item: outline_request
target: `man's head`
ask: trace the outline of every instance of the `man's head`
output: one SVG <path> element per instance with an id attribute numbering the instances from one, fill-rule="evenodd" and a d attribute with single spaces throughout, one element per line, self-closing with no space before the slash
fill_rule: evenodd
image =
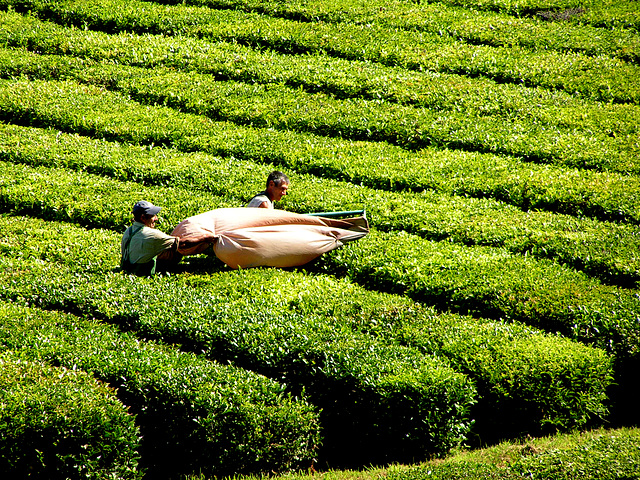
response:
<path id="1" fill-rule="evenodd" d="M 156 206 L 147 201 L 142 200 L 137 202 L 133 207 L 132 213 L 133 213 L 135 221 L 142 223 L 149 227 L 153 228 L 155 224 L 158 219 L 157 215 L 161 209 L 161 207 Z"/>
<path id="2" fill-rule="evenodd" d="M 282 197 L 286 195 L 289 185 L 289 178 L 282 172 L 278 171 L 274 171 L 269 174 L 266 184 L 266 188 L 267 196 L 273 201 L 279 201 Z"/>

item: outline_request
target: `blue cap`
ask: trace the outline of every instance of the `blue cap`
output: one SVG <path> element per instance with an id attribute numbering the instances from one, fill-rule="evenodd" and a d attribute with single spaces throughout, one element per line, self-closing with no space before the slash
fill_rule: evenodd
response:
<path id="1" fill-rule="evenodd" d="M 161 207 L 155 206 L 151 203 L 147 201 L 142 200 L 137 202 L 134 206 L 132 211 L 133 215 L 144 214 L 151 216 L 156 215 L 161 209 Z"/>

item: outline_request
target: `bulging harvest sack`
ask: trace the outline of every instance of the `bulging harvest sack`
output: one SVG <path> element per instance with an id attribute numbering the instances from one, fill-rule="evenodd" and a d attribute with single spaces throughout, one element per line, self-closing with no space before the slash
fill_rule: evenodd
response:
<path id="1" fill-rule="evenodd" d="M 255 208 L 223 208 L 206 212 L 186 219 L 176 226 L 171 235 L 186 239 L 206 233 L 214 235 L 216 239 L 212 246 L 216 256 L 231 268 L 248 268 L 261 266 L 290 267 L 303 265 L 323 254 L 341 246 L 345 243 L 357 240 L 368 234 L 369 226 L 365 217 L 335 219 L 294 213 L 280 210 Z M 177 248 L 180 255 L 192 255 L 202 253 L 211 243 L 203 242 L 187 249 Z"/>

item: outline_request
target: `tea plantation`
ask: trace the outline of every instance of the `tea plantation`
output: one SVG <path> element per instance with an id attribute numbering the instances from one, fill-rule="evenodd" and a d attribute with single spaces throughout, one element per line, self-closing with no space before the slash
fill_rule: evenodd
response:
<path id="1" fill-rule="evenodd" d="M 404 464 L 416 467 L 385 470 L 385 478 L 636 478 L 640 459 L 636 388 L 640 358 L 640 17 L 636 0 L 289 0 L 0 0 L 0 474 L 1 478 L 86 479 L 213 478 Z M 242 207 L 263 185 L 271 170 L 283 170 L 291 179 L 289 193 L 276 207 L 299 213 L 365 210 L 372 229 L 368 235 L 300 268 L 230 270 L 211 251 L 185 258 L 175 270 L 150 277 L 129 276 L 119 269 L 121 236 L 131 221 L 131 206 L 142 198 L 162 207 L 160 229 L 168 233 L 183 219 L 215 208 Z M 463 449 L 558 433 L 579 435 L 606 426 L 616 433 L 581 437 L 577 448 L 493 468 L 471 457 L 433 470 L 420 464 Z"/>

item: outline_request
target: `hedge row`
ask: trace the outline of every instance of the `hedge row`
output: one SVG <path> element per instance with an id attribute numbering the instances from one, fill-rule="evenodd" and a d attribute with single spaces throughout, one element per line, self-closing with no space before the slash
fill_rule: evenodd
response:
<path id="1" fill-rule="evenodd" d="M 579 18 L 580 23 L 589 24 L 599 27 L 610 28 L 624 28 L 640 33 L 640 15 L 638 15 L 638 10 L 636 2 L 632 0 L 601 2 L 597 0 L 589 0 L 588 7 L 584 13 L 584 19 Z"/>
<path id="2" fill-rule="evenodd" d="M 84 372 L 26 360 L 14 352 L 0 349 L 0 473 L 5 478 L 90 479 L 141 479 L 143 474 L 138 468 L 140 432 L 128 410 L 116 397 L 114 391 Z M 0 302 L 1 328 L 22 316 L 25 310 Z"/>
<path id="3" fill-rule="evenodd" d="M 515 2 L 511 0 L 430 0 L 414 2 L 379 0 L 356 4 L 347 0 L 309 3 L 302 1 L 289 1 L 285 3 L 276 3 L 265 0 L 154 0 L 163 4 L 182 4 L 220 8 L 230 8 L 250 12 L 254 12 L 301 21 L 348 22 L 363 23 L 382 22 L 389 27 L 425 29 L 425 23 L 435 32 L 441 35 L 450 22 L 463 23 L 462 17 L 466 14 L 471 17 L 492 25 L 497 32 L 493 35 L 479 28 L 468 31 L 456 29 L 450 33 L 457 38 L 463 38 L 472 43 L 487 41 L 487 37 L 492 40 L 489 44 L 501 44 L 503 33 L 513 42 L 531 47 L 550 44 L 560 48 L 561 37 L 566 37 L 569 48 L 579 50 L 586 38 L 590 45 L 597 45 L 601 42 L 617 44 L 618 34 L 626 38 L 625 31 L 636 32 L 640 29 L 640 18 L 635 0 L 602 1 L 598 0 L 529 0 Z M 507 30 L 503 32 L 495 24 L 496 18 L 509 20 L 521 34 Z M 441 30 L 435 30 L 430 20 L 434 17 L 444 17 Z M 599 28 L 597 36 L 590 28 L 580 30 L 579 25 Z M 531 46 L 524 32 L 535 38 L 536 44 Z M 613 31 L 611 36 L 604 29 Z"/>
<path id="4" fill-rule="evenodd" d="M 180 111 L 206 116 L 215 120 L 256 127 L 295 131 L 354 140 L 385 141 L 413 151 L 434 145 L 465 150 L 517 156 L 532 162 L 616 172 L 638 172 L 637 148 L 634 135 L 624 135 L 619 138 L 584 130 L 521 120 L 513 120 L 491 115 L 473 116 L 468 112 L 439 112 L 377 101 L 354 98 L 338 100 L 321 93 L 308 94 L 297 89 L 275 84 L 260 85 L 230 81 L 218 81 L 205 74 L 179 72 L 158 67 L 151 71 L 142 68 L 105 65 L 88 66 L 78 61 L 76 68 L 55 58 L 49 71 L 46 60 L 35 63 L 31 69 L 15 68 L 14 63 L 20 60 L 19 51 L 13 50 L 8 76 L 15 70 L 46 81 L 58 75 L 91 84 L 104 84 L 144 104 L 163 104 Z M 28 55 L 27 62 L 34 60 L 32 55 Z"/>
<path id="5" fill-rule="evenodd" d="M 466 480 L 480 478 L 488 480 L 519 480 L 523 478 L 539 480 L 547 479 L 570 480 L 579 478 L 583 480 L 607 480 L 636 479 L 640 468 L 640 430 L 623 428 L 614 430 L 598 429 L 586 432 L 539 439 L 529 439 L 517 442 L 511 442 L 465 454 L 440 462 L 429 462 L 421 465 L 407 466 L 395 466 L 385 470 L 384 476 L 390 480 Z M 304 476 L 287 477 L 296 480 L 305 480 Z"/>
<path id="6" fill-rule="evenodd" d="M 520 325 L 477 320 L 452 314 L 438 316 L 434 310 L 395 296 L 366 291 L 346 281 L 323 276 L 314 277 L 300 273 L 257 269 L 244 272 L 211 273 L 162 279 L 161 294 L 155 293 L 156 302 L 165 313 L 135 309 L 136 298 L 144 298 L 150 286 L 134 289 L 134 299 L 126 298 L 132 289 L 131 282 L 110 276 L 104 281 L 104 272 L 113 269 L 113 257 L 117 256 L 117 235 L 96 240 L 90 233 L 71 226 L 63 227 L 32 220 L 6 219 L 1 228 L 11 251 L 8 255 L 25 260 L 23 270 L 34 258 L 63 264 L 76 269 L 95 260 L 84 250 L 89 244 L 111 253 L 98 273 L 82 280 L 70 278 L 62 267 L 57 273 L 36 271 L 6 289 L 6 296 L 32 298 L 56 308 L 75 308 L 116 321 L 133 317 L 144 333 L 217 355 L 226 350 L 238 361 L 246 356 L 240 338 L 246 342 L 255 320 L 246 320 L 246 312 L 259 312 L 260 317 L 270 319 L 263 328 L 272 333 L 283 317 L 297 325 L 293 331 L 301 331 L 302 325 L 317 325 L 311 329 L 323 332 L 320 341 L 327 357 L 333 349 L 327 339 L 330 330 L 343 337 L 360 334 L 420 349 L 424 354 L 444 357 L 476 383 L 479 393 L 478 405 L 472 410 L 476 420 L 475 434 L 504 435 L 508 432 L 538 431 L 542 428 L 566 428 L 589 423 L 606 414 L 606 390 L 612 375 L 610 360 L 603 352 Z M 315 392 L 313 376 L 297 368 L 300 382 L 307 392 Z M 48 238 L 55 232 L 59 239 L 58 252 L 47 251 Z M 313 340 L 307 340 L 307 357 L 314 351 Z M 179 311 L 210 312 L 206 314 L 191 313 L 189 318 Z M 281 367 L 267 369 L 283 375 Z M 318 333 L 307 333 L 310 339 L 318 339 Z M 262 349 L 274 349 L 270 340 Z M 256 360 L 243 360 L 253 368 Z M 107 299 L 101 292 L 110 291 Z M 25 238 L 24 231 L 32 232 Z"/>
<path id="7" fill-rule="evenodd" d="M 617 0 L 611 1 L 589 0 L 527 0 L 515 2 L 511 0 L 434 0 L 445 4 L 491 11 L 503 12 L 519 16 L 535 16 L 550 21 L 563 21 L 568 20 L 572 23 L 584 24 L 607 28 L 627 28 L 636 31 L 640 31 L 640 18 L 635 0 Z"/>
<path id="8" fill-rule="evenodd" d="M 637 357 L 640 350 L 640 297 L 636 291 L 604 286 L 582 275 L 554 264 L 513 255 L 503 250 L 478 247 L 472 249 L 441 242 L 429 242 L 409 234 L 380 233 L 368 236 L 368 241 L 327 254 L 327 271 L 345 273 L 351 280 L 367 287 L 405 295 L 422 302 L 434 305 L 441 309 L 510 321 L 519 321 L 552 332 L 558 332 L 583 343 L 600 347 L 614 354 L 621 360 Z"/>
<path id="9" fill-rule="evenodd" d="M 519 47 L 503 48 L 472 46 L 434 34 L 398 30 L 375 24 L 355 25 L 347 24 L 303 23 L 231 10 L 218 11 L 205 8 L 178 6 L 173 7 L 157 6 L 144 1 L 102 0 L 98 2 L 48 2 L 44 0 L 1 0 L 0 8 L 13 7 L 20 11 L 29 11 L 43 18 L 52 19 L 61 23 L 111 32 L 159 33 L 169 35 L 182 35 L 221 40 L 230 40 L 292 53 L 326 52 L 342 58 L 367 60 L 389 65 L 396 65 L 415 70 L 428 70 L 490 77 L 502 82 L 533 85 L 579 93 L 589 98 L 620 102 L 637 102 L 639 98 L 638 67 L 616 59 L 552 52 L 530 52 Z"/>
<path id="10" fill-rule="evenodd" d="M 336 176 L 378 188 L 408 189 L 418 191 L 426 188 L 451 193 L 478 196 L 492 196 L 526 209 L 549 209 L 565 213 L 595 216 L 602 219 L 639 221 L 640 216 L 637 197 L 638 177 L 611 173 L 602 173 L 522 163 L 513 158 L 471 153 L 445 151 L 429 148 L 413 154 L 385 144 L 324 139 L 305 135 L 234 126 L 226 123 L 217 123 L 209 126 L 223 129 L 217 136 L 222 138 L 214 145 L 195 145 L 190 148 L 208 149 L 221 154 L 285 164 L 300 171 Z M 68 121 L 56 120 L 62 112 L 58 109 L 52 112 L 51 95 L 56 95 L 56 104 L 83 93 L 74 86 L 56 83 L 45 84 L 33 83 L 13 86 L 17 93 L 3 92 L 4 117 L 10 120 L 69 128 Z M 54 76 L 66 76 L 70 70 L 82 76 L 84 71 L 96 72 L 82 60 L 24 54 L 15 50 L 0 50 L 0 69 L 6 76 L 48 71 Z M 118 103 L 124 116 L 135 114 L 141 122 L 139 106 L 119 97 L 98 95 L 94 100 L 82 99 L 80 105 L 74 105 L 79 111 L 86 102 L 86 110 L 77 115 L 94 115 L 99 122 L 98 111 Z M 170 122 L 183 134 L 188 116 L 180 120 L 166 110 L 153 109 L 157 112 L 155 122 Z M 137 141 L 176 142 L 165 137 L 141 138 Z M 94 135 L 109 135 L 96 125 Z M 236 142 L 232 139 L 241 136 L 247 138 L 248 142 Z M 35 110 L 24 119 L 25 108 Z M 636 160 L 632 160 L 631 170 L 637 170 Z M 285 142 L 288 148 L 277 148 Z M 617 158 L 606 162 L 619 162 Z M 25 95 L 32 98 L 25 102 Z M 343 162 L 346 155 L 350 162 Z M 102 108 L 96 100 L 102 100 Z M 147 132 L 155 127 L 146 127 Z M 71 112 L 63 115 L 73 116 Z"/>
<path id="11" fill-rule="evenodd" d="M 532 253 L 541 257 L 548 255 L 576 264 L 606 280 L 632 286 L 638 283 L 637 241 L 634 227 L 624 227 L 581 224 L 570 219 L 564 221 L 537 214 L 537 219 L 527 220 L 526 215 L 502 210 L 499 205 L 483 202 L 457 202 L 422 196 L 395 195 L 384 199 L 368 211 L 377 217 L 373 224 L 392 231 L 413 230 L 425 239 L 447 240 L 458 243 L 500 245 L 516 253 Z M 206 192 L 199 192 L 187 186 L 176 188 L 152 186 L 141 189 L 139 184 L 127 181 L 121 182 L 108 178 L 56 169 L 26 166 L 1 162 L 5 170 L 0 202 L 4 210 L 94 226 L 123 229 L 129 222 L 131 205 L 143 195 L 157 203 L 172 205 L 162 213 L 167 222 L 162 228 L 169 231 L 184 218 L 203 211 L 225 207 L 240 207 L 252 195 L 243 182 L 260 189 L 267 170 L 258 178 L 248 164 L 244 173 L 227 174 L 223 162 L 218 173 L 209 166 L 202 179 L 214 182 L 221 176 L 234 181 L 235 187 L 222 183 Z M 308 178 L 300 178 L 297 188 L 302 191 L 300 214 L 313 210 L 327 211 L 327 207 L 358 208 L 365 202 L 387 195 L 368 195 L 368 191 L 338 184 L 320 184 Z M 195 156 L 197 162 L 178 163 L 185 170 L 207 162 L 207 156 Z M 122 157 L 116 157 L 116 165 L 120 172 L 124 171 L 126 163 Z M 350 193 L 357 196 L 355 202 L 345 204 L 344 197 Z M 165 152 L 156 150 L 156 155 L 136 157 L 150 159 L 161 158 Z M 167 183 L 171 181 L 171 175 L 163 176 L 160 170 L 160 175 Z M 526 221 L 526 226 L 517 226 L 519 219 Z M 556 233 L 548 230 L 553 223 L 557 229 Z M 100 198 L 100 205 L 94 205 L 94 198 Z M 421 215 L 413 212 L 421 209 L 427 212 Z M 106 151 L 100 148 L 95 154 Z M 55 161 L 65 158 L 59 155 Z"/>
<path id="12" fill-rule="evenodd" d="M 540 331 L 515 322 L 509 323 L 477 319 L 450 313 L 437 313 L 434 309 L 397 296 L 367 290 L 344 279 L 338 281 L 332 277 L 285 273 L 276 275 L 257 269 L 238 275 L 239 279 L 223 281 L 217 276 L 202 275 L 197 278 L 187 277 L 184 283 L 212 296 L 224 297 L 230 303 L 243 305 L 257 300 L 250 294 L 260 285 L 269 284 L 261 288 L 262 309 L 291 310 L 306 315 L 323 315 L 342 326 L 419 349 L 426 354 L 447 358 L 451 365 L 474 380 L 479 393 L 478 406 L 474 409 L 476 425 L 474 431 L 482 431 L 485 439 L 490 429 L 495 436 L 504 435 L 508 427 L 520 433 L 528 428 L 535 430 L 541 425 L 563 428 L 575 423 L 584 424 L 605 412 L 601 408 L 610 376 L 610 366 L 606 354 L 554 335 L 546 335 Z M 269 307 L 274 298 L 278 299 L 277 304 Z"/>
<path id="13" fill-rule="evenodd" d="M 345 272 L 353 278 L 371 287 L 410 295 L 422 301 L 434 302 L 441 308 L 496 318 L 503 317 L 564 332 L 572 337 L 610 349 L 626 356 L 637 354 L 638 334 L 637 323 L 640 299 L 634 291 L 605 286 L 561 265 L 524 256 L 514 255 L 501 248 L 467 247 L 447 242 L 433 242 L 402 232 L 385 234 L 373 231 L 366 240 L 326 258 L 334 258 L 332 271 Z M 141 187 L 136 184 L 115 181 L 92 175 L 68 172 L 58 169 L 34 168 L 4 163 L 3 168 L 4 178 L 2 210 L 60 220 L 69 220 L 86 225 L 122 229 L 128 222 L 130 205 L 141 197 L 164 206 L 168 232 L 184 218 L 220 206 L 229 206 L 228 200 L 179 188 Z"/>
<path id="14" fill-rule="evenodd" d="M 499 84 L 487 79 L 409 71 L 367 62 L 341 60 L 323 55 L 286 55 L 256 50 L 235 43 L 213 42 L 185 37 L 167 37 L 163 35 L 133 35 L 126 33 L 114 35 L 66 27 L 9 11 L 0 13 L 0 40 L 10 47 L 24 47 L 39 53 L 66 55 L 148 68 L 163 66 L 213 75 L 217 79 L 242 81 L 250 83 L 281 83 L 294 87 L 301 87 L 308 92 L 323 92 L 338 98 L 362 97 L 368 99 L 383 99 L 394 102 L 427 107 L 431 109 L 462 111 L 472 115 L 501 115 L 511 119 L 524 116 L 532 121 L 571 128 L 596 130 L 619 136 L 635 132 L 640 121 L 640 109 L 632 105 L 606 104 L 590 102 L 562 92 L 525 88 L 520 85 Z M 15 61 L 13 69 L 32 69 Z M 51 74 L 63 75 L 65 69 L 60 70 Z"/>
<path id="15" fill-rule="evenodd" d="M 441 2 L 430 3 L 382 0 L 356 4 L 349 0 L 325 2 L 315 2 L 311 5 L 304 1 L 290 1 L 286 3 L 276 3 L 266 0 L 154 0 L 158 3 L 174 5 L 181 4 L 214 8 L 230 8 L 300 21 L 313 22 L 321 21 L 330 23 L 347 22 L 362 24 L 376 23 L 392 28 L 430 32 L 463 40 L 469 43 L 508 47 L 513 45 L 522 46 L 535 50 L 577 51 L 590 55 L 607 55 L 616 56 L 628 61 L 637 62 L 640 45 L 637 34 L 633 31 L 597 28 L 591 25 L 567 24 L 563 22 L 543 22 L 539 19 L 554 19 L 553 13 L 560 19 L 569 19 L 582 16 L 585 10 L 576 8 L 563 13 L 546 9 L 547 15 L 540 11 L 537 18 L 518 17 L 508 14 L 454 6 Z"/>
<path id="16" fill-rule="evenodd" d="M 110 321 L 128 325 L 146 337 L 181 343 L 183 347 L 199 351 L 210 357 L 217 357 L 284 382 L 292 392 L 305 394 L 322 412 L 321 419 L 324 447 L 318 454 L 322 460 L 335 464 L 349 460 L 358 463 L 405 461 L 430 455 L 442 455 L 465 439 L 470 427 L 469 408 L 475 401 L 475 389 L 467 377 L 452 370 L 445 361 L 426 356 L 411 348 L 386 344 L 366 335 L 334 329 L 321 318 L 306 318 L 294 313 L 261 312 L 257 308 L 237 312 L 221 300 L 204 298 L 195 290 L 177 287 L 174 282 L 158 280 L 153 285 L 124 277 L 120 274 L 99 277 L 73 274 L 54 269 L 48 272 L 38 269 L 41 278 L 23 275 L 14 285 L 22 284 L 18 290 L 9 285 L 4 294 L 49 308 L 82 309 Z M 239 438 L 233 441 L 250 456 L 253 446 Z M 148 308 L 140 304 L 153 294 L 154 304 Z M 180 443 L 191 444 L 182 432 Z"/>
<path id="17" fill-rule="evenodd" d="M 229 366 L 222 366 L 176 349 L 138 340 L 133 336 L 101 323 L 63 314 L 1 303 L 3 322 L 0 326 L 0 344 L 33 361 L 46 361 L 71 369 L 78 369 L 90 372 L 116 389 L 119 398 L 135 415 L 143 437 L 141 448 L 141 462 L 149 474 L 191 473 L 200 471 L 210 474 L 255 473 L 263 471 L 285 471 L 291 468 L 309 467 L 319 446 L 319 417 L 313 406 L 284 393 L 284 386 L 255 374 Z M 119 458 L 123 440 L 119 440 L 123 426 L 105 427 L 103 419 L 100 425 L 105 435 L 102 453 L 107 464 Z M 43 438 L 43 446 L 51 443 L 52 438 Z M 87 460 L 96 455 L 93 449 L 88 452 Z M 91 414 L 88 419 L 78 418 L 77 422 L 91 421 Z M 140 299 L 142 306 L 151 297 Z"/>
<path id="18" fill-rule="evenodd" d="M 478 244 L 504 247 L 515 253 L 526 253 L 559 260 L 610 283 L 633 287 L 640 278 L 637 238 L 634 225 L 619 225 L 539 212 L 523 212 L 491 200 L 475 200 L 426 192 L 418 194 L 379 191 L 346 183 L 293 175 L 297 186 L 284 204 L 289 208 L 301 212 L 368 208 L 374 226 L 386 230 L 405 230 L 429 239 L 446 239 L 471 245 Z M 201 154 L 184 154 L 171 150 L 122 146 L 49 131 L 1 125 L 0 130 L 5 133 L 0 158 L 35 165 L 63 165 L 121 179 L 157 185 L 179 185 L 223 196 L 224 202 L 218 197 L 202 200 L 200 210 L 226 206 L 242 206 L 253 193 L 260 190 L 271 165 L 257 166 L 250 162 L 217 158 Z M 140 110 L 123 111 L 120 115 L 98 116 L 98 109 L 78 110 L 78 118 L 88 118 L 92 111 L 100 134 L 112 128 L 131 130 L 130 120 L 139 115 Z M 161 114 L 167 110 L 156 109 L 156 124 L 144 118 L 135 124 L 153 129 L 164 129 Z M 178 121 L 193 118 L 169 115 L 165 122 L 181 134 Z M 245 130 L 248 136 L 231 139 L 246 148 L 251 142 L 253 130 Z M 14 209 L 31 200 L 19 193 L 16 201 L 8 201 Z M 277 149 L 276 139 L 283 151 L 292 146 L 277 138 L 264 148 Z M 51 122 L 74 130 L 75 119 Z M 82 95 L 77 99 L 87 106 L 95 97 Z M 182 202 L 190 205 L 197 204 L 195 198 L 182 196 Z M 47 110 L 36 116 L 50 118 L 58 112 Z M 225 137 L 207 131 L 212 142 Z M 263 145 L 264 138 L 256 138 L 256 149 Z M 58 91 L 56 103 L 62 103 L 63 92 Z M 345 163 L 341 154 L 334 161 Z M 371 154 L 370 161 L 372 165 L 378 159 Z M 88 212 L 80 221 L 96 214 Z M 632 200 L 636 193 L 629 189 L 629 196 Z M 125 141 L 128 136 L 120 133 L 119 138 Z M 176 199 L 176 192 L 166 194 Z M 290 155 L 299 153 L 291 148 Z M 221 184 L 220 178 L 230 180 Z"/>

